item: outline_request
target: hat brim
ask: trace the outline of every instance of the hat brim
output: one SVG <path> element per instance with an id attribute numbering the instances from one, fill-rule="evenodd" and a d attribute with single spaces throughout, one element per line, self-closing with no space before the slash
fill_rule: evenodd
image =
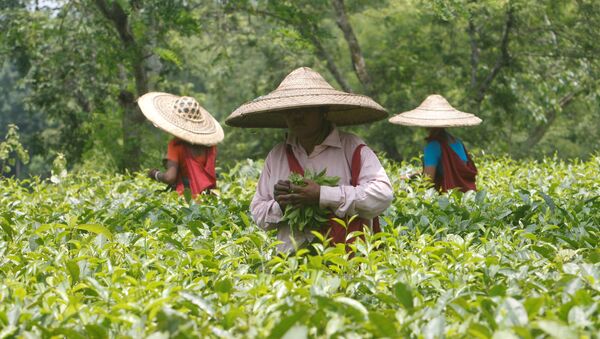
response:
<path id="1" fill-rule="evenodd" d="M 285 115 L 291 111 L 301 108 L 318 107 L 328 107 L 328 120 L 339 126 L 357 125 L 376 121 L 386 118 L 388 115 L 386 110 L 369 97 L 336 91 L 330 91 L 326 94 L 308 93 L 297 94 L 289 93 L 285 96 L 277 96 L 273 93 L 242 105 L 231 114 L 225 121 L 227 125 L 235 127 L 262 128 L 286 128 Z"/>
<path id="2" fill-rule="evenodd" d="M 388 120 L 390 123 L 407 126 L 436 128 L 455 127 L 467 127 L 480 125 L 483 120 L 472 114 L 463 112 L 456 110 L 430 110 L 416 109 L 411 111 L 405 112 L 392 117 Z"/>
<path id="3" fill-rule="evenodd" d="M 144 95 L 137 100 L 138 104 L 144 116 L 160 129 L 176 137 L 193 144 L 198 144 L 210 146 L 214 145 L 220 142 L 224 139 L 224 132 L 218 121 L 207 111 L 203 107 L 199 107 L 206 119 L 211 119 L 204 126 L 194 125 L 194 130 L 190 130 L 189 125 L 186 129 L 181 121 L 167 118 L 169 115 L 157 103 L 158 98 L 175 101 L 179 97 L 168 93 L 156 92 L 152 92 Z"/>

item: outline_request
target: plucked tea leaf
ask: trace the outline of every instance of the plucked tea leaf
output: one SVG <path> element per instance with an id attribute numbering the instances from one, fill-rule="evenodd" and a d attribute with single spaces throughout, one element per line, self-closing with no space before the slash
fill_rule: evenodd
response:
<path id="1" fill-rule="evenodd" d="M 305 206 L 301 207 L 287 206 L 281 221 L 288 224 L 294 230 L 304 231 L 306 229 L 317 229 L 327 222 L 328 219 L 331 212 L 316 205 L 312 206 Z M 306 171 L 304 176 L 293 172 L 290 174 L 289 179 L 292 184 L 299 186 L 306 186 L 305 180 L 311 180 L 322 186 L 333 186 L 337 185 L 339 181 L 339 177 L 332 177 L 326 176 L 326 171 L 325 169 L 318 173 Z"/>

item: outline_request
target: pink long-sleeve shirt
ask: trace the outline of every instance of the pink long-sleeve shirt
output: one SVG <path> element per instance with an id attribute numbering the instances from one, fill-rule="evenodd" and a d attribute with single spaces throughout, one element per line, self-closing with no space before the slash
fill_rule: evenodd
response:
<path id="1" fill-rule="evenodd" d="M 304 170 L 320 172 L 325 169 L 328 176 L 340 176 L 339 186 L 332 187 L 320 186 L 320 207 L 331 209 L 335 215 L 341 218 L 357 214 L 361 217 L 369 220 L 381 214 L 390 204 L 393 198 L 393 191 L 389 179 L 374 152 L 369 147 L 363 147 L 361 151 L 361 169 L 357 187 L 350 185 L 351 176 L 350 167 L 353 153 L 357 146 L 365 143 L 355 135 L 339 131 L 335 126 L 325 140 L 314 148 L 313 152 L 309 156 L 294 136 L 289 136 L 285 143 L 279 144 L 272 149 L 267 157 L 259 180 L 257 189 L 250 206 L 252 217 L 259 226 L 265 230 L 278 228 L 277 237 L 283 243 L 278 246 L 278 250 L 286 253 L 294 250 L 294 241 L 297 247 L 307 241 L 311 241 L 314 237 L 309 230 L 302 233 L 296 230 L 292 242 L 290 226 L 280 223 L 283 213 L 279 205 L 274 199 L 274 185 L 280 180 L 287 180 L 291 171 L 289 167 L 286 155 L 286 145 L 290 145 L 295 156 Z"/>

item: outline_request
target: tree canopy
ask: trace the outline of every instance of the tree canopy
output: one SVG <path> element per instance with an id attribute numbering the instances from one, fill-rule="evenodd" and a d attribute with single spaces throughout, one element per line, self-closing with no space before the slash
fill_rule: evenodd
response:
<path id="1" fill-rule="evenodd" d="M 600 2 L 590 0 L 565 1 L 551 0 L 383 0 L 213 1 L 65 0 L 45 1 L 9 0 L 0 5 L 0 83 L 3 99 L 0 108 L 0 135 L 5 135 L 9 122 L 19 125 L 23 142 L 31 155 L 30 172 L 47 173 L 56 154 L 64 152 L 69 164 L 110 169 L 134 169 L 157 164 L 165 150 L 168 136 L 147 123 L 134 101 L 147 91 L 162 91 L 193 96 L 221 122 L 240 104 L 273 90 L 286 75 L 296 67 L 309 66 L 320 72 L 337 89 L 370 95 L 393 114 L 416 107 L 428 94 L 440 93 L 459 109 L 477 114 L 485 121 L 480 127 L 455 131 L 473 149 L 490 153 L 507 153 L 515 157 L 534 157 L 555 153 L 562 157 L 586 157 L 597 149 L 600 131 L 598 38 L 600 33 Z M 419 155 L 424 131 L 391 125 L 386 120 L 350 129 L 365 138 L 371 147 L 395 159 L 404 159 Z M 224 165 L 242 158 L 261 158 L 283 135 L 283 131 L 225 128 L 226 139 L 220 148 L 219 162 Z"/>

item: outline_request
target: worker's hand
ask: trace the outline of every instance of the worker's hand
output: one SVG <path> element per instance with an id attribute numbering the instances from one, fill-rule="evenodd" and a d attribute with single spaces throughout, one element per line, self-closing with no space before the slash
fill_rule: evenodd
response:
<path id="1" fill-rule="evenodd" d="M 151 179 L 156 180 L 156 173 L 160 171 L 159 170 L 155 168 L 148 170 L 147 176 Z"/>
<path id="2" fill-rule="evenodd" d="M 408 172 L 410 173 L 402 174 L 400 177 L 401 180 L 409 181 L 414 179 L 418 177 L 419 175 L 423 175 L 422 174 L 421 172 Z"/>
<path id="3" fill-rule="evenodd" d="M 319 204 L 320 198 L 320 186 L 315 182 L 311 180 L 305 180 L 306 185 L 302 186 L 291 184 L 289 194 L 280 195 L 279 200 L 285 205 L 299 206 L 303 206 Z"/>
<path id="4" fill-rule="evenodd" d="M 287 204 L 279 198 L 283 195 L 286 195 L 290 193 L 290 186 L 291 184 L 289 180 L 279 180 L 274 186 L 274 197 L 275 201 L 279 204 L 281 209 L 284 210 L 287 205 Z"/>

